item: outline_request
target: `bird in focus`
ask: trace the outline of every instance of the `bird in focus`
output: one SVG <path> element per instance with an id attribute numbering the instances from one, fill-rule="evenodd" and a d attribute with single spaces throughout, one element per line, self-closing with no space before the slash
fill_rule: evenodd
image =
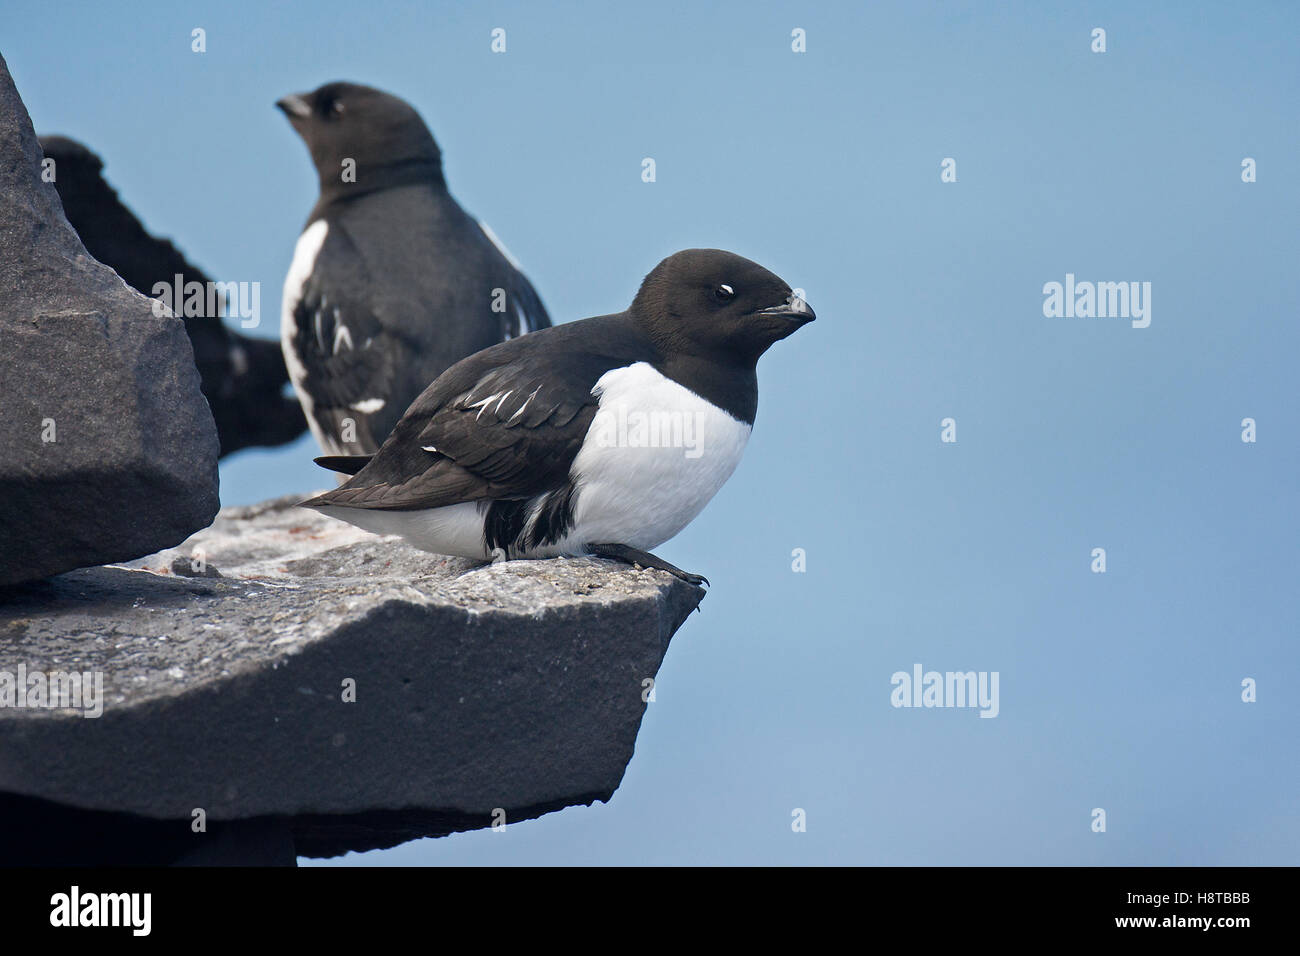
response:
<path id="1" fill-rule="evenodd" d="M 303 504 L 377 534 L 399 534 L 414 546 L 430 552 L 487 560 L 590 554 L 668 571 L 697 586 L 706 579 L 677 568 L 649 552 L 692 522 L 730 476 L 742 457 L 757 411 L 756 361 L 769 347 L 815 319 L 812 309 L 778 276 L 748 259 L 714 248 L 676 252 L 648 273 L 627 311 L 568 323 L 493 346 L 453 365 L 423 391 L 375 455 L 322 457 L 318 464 L 353 476 L 341 486 Z"/>
<path id="2" fill-rule="evenodd" d="M 489 346 L 550 325 L 548 314 L 528 279 L 488 227 L 467 214 L 447 190 L 440 149 L 415 108 L 396 96 L 362 85 L 333 81 L 309 93 L 289 95 L 276 102 L 307 146 L 319 180 L 319 197 L 297 242 L 283 291 L 281 341 L 290 377 L 317 443 L 330 455 L 375 453 L 412 401 L 451 364 Z"/>

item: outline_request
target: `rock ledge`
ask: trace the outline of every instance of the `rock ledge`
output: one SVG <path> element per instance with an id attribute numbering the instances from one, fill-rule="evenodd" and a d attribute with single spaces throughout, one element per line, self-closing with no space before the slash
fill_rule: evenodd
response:
<path id="1" fill-rule="evenodd" d="M 223 509 L 215 524 L 181 546 L 126 565 L 86 569 L 0 592 L 0 671 L 102 673 L 103 715 L 91 720 L 72 710 L 0 707 L 0 792 L 64 806 L 150 818 L 187 831 L 196 807 L 212 821 L 286 820 L 301 853 L 325 855 L 490 824 L 499 809 L 508 821 L 613 795 L 633 750 L 642 714 L 644 680 L 654 678 L 672 636 L 705 593 L 666 574 L 589 559 L 509 562 L 490 566 L 427 554 L 298 508 L 295 495 L 251 507 Z M 355 702 L 345 701 L 347 682 L 355 682 Z"/>

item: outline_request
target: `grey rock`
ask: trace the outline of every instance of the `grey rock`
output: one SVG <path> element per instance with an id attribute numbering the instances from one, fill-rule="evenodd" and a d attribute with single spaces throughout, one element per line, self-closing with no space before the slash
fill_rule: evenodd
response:
<path id="1" fill-rule="evenodd" d="M 183 323 L 171 315 L 154 316 L 151 300 L 131 291 L 113 271 L 92 259 L 65 218 L 55 188 L 41 180 L 42 152 L 4 61 L 0 60 L 0 449 L 0 585 L 28 581 L 80 567 L 130 559 L 176 544 L 211 521 L 218 508 L 217 437 Z"/>
<path id="2" fill-rule="evenodd" d="M 624 776 L 645 707 L 645 680 L 654 679 L 672 636 L 705 593 L 666 574 L 587 558 L 483 564 L 428 554 L 297 507 L 296 495 L 252 507 L 224 509 L 213 526 L 180 546 L 125 566 L 81 570 L 12 591 L 0 610 L 0 671 L 103 673 L 103 716 L 90 720 L 73 710 L 0 708 L 0 791 L 66 806 L 149 817 L 185 834 L 195 807 L 215 821 L 287 819 L 300 853 L 326 855 L 493 824 L 498 809 L 509 823 L 560 807 L 609 799 Z M 190 575 L 219 569 L 220 577 L 176 575 L 180 561 Z M 348 681 L 355 681 L 355 703 L 342 699 Z"/>

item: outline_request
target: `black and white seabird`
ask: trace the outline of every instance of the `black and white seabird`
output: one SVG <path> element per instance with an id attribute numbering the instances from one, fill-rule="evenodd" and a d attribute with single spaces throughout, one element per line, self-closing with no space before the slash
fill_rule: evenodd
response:
<path id="1" fill-rule="evenodd" d="M 691 249 L 670 256 L 648 273 L 628 311 L 569 323 L 491 347 L 450 367 L 417 398 L 375 456 L 316 459 L 325 466 L 354 476 L 344 484 L 303 504 L 372 532 L 399 535 L 425 551 L 484 560 L 592 554 L 664 570 L 697 585 L 705 580 L 648 554 L 695 518 L 735 470 L 750 434 L 757 407 L 756 361 L 771 345 L 816 318 L 811 308 L 780 278 L 752 261 L 722 250 Z"/>
<path id="2" fill-rule="evenodd" d="M 465 212 L 448 191 L 438 145 L 415 109 L 395 96 L 361 85 L 333 81 L 310 93 L 286 96 L 276 103 L 307 145 L 319 177 L 320 196 L 297 243 L 283 289 L 282 345 L 290 376 L 316 440 L 328 454 L 368 454 L 376 450 L 415 397 L 452 363 L 501 341 L 550 325 L 548 314 L 531 284 L 492 232 Z"/>

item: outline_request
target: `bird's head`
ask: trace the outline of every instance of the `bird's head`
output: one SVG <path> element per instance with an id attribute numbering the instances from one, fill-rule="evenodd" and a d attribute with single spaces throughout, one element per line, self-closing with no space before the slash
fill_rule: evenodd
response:
<path id="1" fill-rule="evenodd" d="M 662 261 L 646 276 L 630 310 L 660 347 L 670 352 L 680 352 L 754 363 L 770 346 L 816 318 L 813 309 L 778 276 L 749 259 L 718 249 L 692 249 L 678 252 Z"/>
<path id="2" fill-rule="evenodd" d="M 402 99 L 374 88 L 347 82 L 330 82 L 311 92 L 287 95 L 275 103 L 305 142 L 318 172 L 323 190 L 344 181 L 345 161 L 353 160 L 355 182 L 365 188 L 367 175 L 383 170 L 408 169 L 417 172 L 431 172 L 441 178 L 441 154 L 435 140 L 416 110 Z"/>

